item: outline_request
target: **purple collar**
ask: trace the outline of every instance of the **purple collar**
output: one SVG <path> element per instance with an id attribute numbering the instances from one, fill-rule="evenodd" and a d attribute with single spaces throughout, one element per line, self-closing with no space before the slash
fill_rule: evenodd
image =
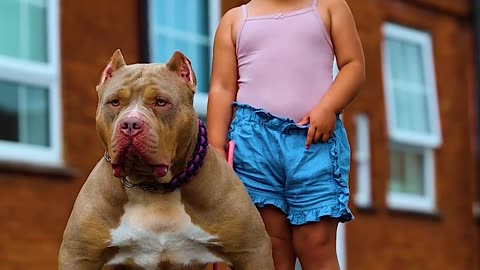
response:
<path id="1" fill-rule="evenodd" d="M 188 162 L 185 170 L 178 174 L 172 177 L 171 181 L 166 183 L 161 183 L 155 182 L 134 184 L 128 181 L 127 177 L 123 177 L 121 180 L 124 186 L 127 188 L 139 187 L 148 192 L 157 193 L 166 193 L 174 191 L 191 180 L 191 178 L 197 174 L 200 170 L 204 162 L 207 152 L 208 146 L 207 131 L 204 123 L 198 118 L 198 123 L 199 127 L 197 141 L 195 149 L 193 153 L 192 159 Z M 105 154 L 105 159 L 110 163 L 110 159 Z"/>

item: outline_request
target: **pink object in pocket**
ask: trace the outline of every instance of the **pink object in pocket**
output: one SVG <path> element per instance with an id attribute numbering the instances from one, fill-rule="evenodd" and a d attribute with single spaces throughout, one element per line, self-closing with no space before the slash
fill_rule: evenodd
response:
<path id="1" fill-rule="evenodd" d="M 233 168 L 234 151 L 235 143 L 233 141 L 229 141 L 227 145 L 227 160 L 231 167 L 232 166 Z"/>

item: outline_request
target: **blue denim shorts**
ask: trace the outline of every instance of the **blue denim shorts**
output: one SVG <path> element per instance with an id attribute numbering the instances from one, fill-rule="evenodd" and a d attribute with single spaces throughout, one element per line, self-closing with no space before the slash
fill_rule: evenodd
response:
<path id="1" fill-rule="evenodd" d="M 301 225 L 313 222 L 317 222 L 324 217 L 330 217 L 346 223 L 354 218 L 348 206 L 349 196 L 348 178 L 350 167 L 350 148 L 346 132 L 339 117 L 337 117 L 336 126 L 333 135 L 327 142 L 312 144 L 309 149 L 305 148 L 308 126 L 297 126 L 293 120 L 275 116 L 261 109 L 254 108 L 248 105 L 235 103 L 236 111 L 228 133 L 228 139 L 235 141 L 234 164 L 234 170 L 242 181 L 255 205 L 260 208 L 269 205 L 275 206 L 285 213 L 291 225 Z"/>

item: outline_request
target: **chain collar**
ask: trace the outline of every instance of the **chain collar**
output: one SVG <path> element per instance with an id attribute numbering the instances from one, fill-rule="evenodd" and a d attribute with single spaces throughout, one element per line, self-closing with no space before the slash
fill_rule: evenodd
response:
<path id="1" fill-rule="evenodd" d="M 129 188 L 138 187 L 148 192 L 157 193 L 166 193 L 174 191 L 186 183 L 190 181 L 192 177 L 196 175 L 200 170 L 204 162 L 207 153 L 208 145 L 207 131 L 204 122 L 198 119 L 199 128 L 196 146 L 191 160 L 187 164 L 186 169 L 180 173 L 172 177 L 171 181 L 167 183 L 151 182 L 153 183 L 141 183 L 135 184 L 130 182 L 126 177 L 122 177 L 121 181 L 124 187 Z M 111 163 L 111 158 L 109 157 L 107 152 L 104 153 L 104 158 L 107 162 Z"/>

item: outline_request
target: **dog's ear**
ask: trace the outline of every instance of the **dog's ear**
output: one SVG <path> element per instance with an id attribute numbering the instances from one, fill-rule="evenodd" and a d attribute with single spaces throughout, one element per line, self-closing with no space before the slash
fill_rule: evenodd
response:
<path id="1" fill-rule="evenodd" d="M 166 65 L 168 69 L 176 73 L 183 80 L 188 84 L 190 88 L 194 91 L 196 90 L 196 85 L 197 83 L 195 75 L 190 61 L 185 55 L 176 50 L 169 60 Z"/>
<path id="2" fill-rule="evenodd" d="M 108 64 L 102 73 L 102 75 L 99 83 L 98 86 L 100 86 L 113 77 L 114 73 L 126 65 L 122 54 L 120 50 L 121 49 L 117 49 L 112 56 Z"/>

